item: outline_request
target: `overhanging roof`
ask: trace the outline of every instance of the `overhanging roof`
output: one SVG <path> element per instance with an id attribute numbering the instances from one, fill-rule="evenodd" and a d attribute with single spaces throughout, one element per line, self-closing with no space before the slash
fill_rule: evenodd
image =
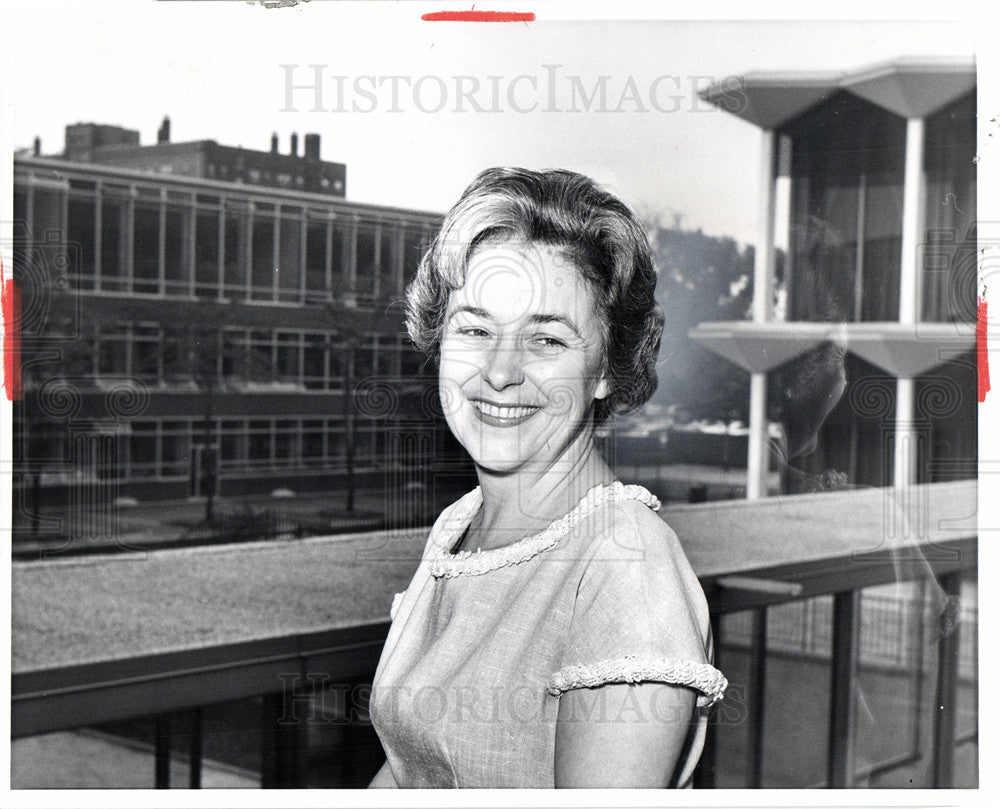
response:
<path id="1" fill-rule="evenodd" d="M 904 324 L 891 322 L 835 323 L 796 322 L 756 323 L 745 321 L 703 323 L 689 332 L 690 337 L 707 348 L 751 373 L 767 373 L 824 341 L 833 341 L 872 364 L 897 377 L 915 377 L 975 347 L 975 331 L 973 323 L 930 323 Z"/>
<path id="2" fill-rule="evenodd" d="M 844 90 L 905 118 L 926 116 L 976 87 L 975 61 L 971 58 L 913 58 L 907 57 L 844 73 L 788 72 L 778 73 L 749 73 L 737 78 L 729 77 L 706 88 L 700 95 L 704 100 L 763 129 L 776 129 L 838 90 Z"/>

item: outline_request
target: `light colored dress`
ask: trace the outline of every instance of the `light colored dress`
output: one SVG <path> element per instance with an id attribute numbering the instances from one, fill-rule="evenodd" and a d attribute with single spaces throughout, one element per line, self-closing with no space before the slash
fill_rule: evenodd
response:
<path id="1" fill-rule="evenodd" d="M 658 681 L 696 689 L 697 704 L 671 784 L 688 787 L 703 746 L 709 705 L 721 698 L 727 681 L 713 665 L 710 625 L 705 597 L 673 531 L 653 512 L 660 504 L 645 488 L 617 483 L 593 487 L 573 509 L 542 532 L 507 546 L 480 552 L 451 552 L 483 501 L 478 487 L 444 511 L 433 526 L 418 569 L 406 591 L 394 599 L 391 628 L 377 670 L 370 702 L 371 716 L 397 783 L 403 787 L 554 787 L 556 720 L 561 692 L 610 683 Z"/>

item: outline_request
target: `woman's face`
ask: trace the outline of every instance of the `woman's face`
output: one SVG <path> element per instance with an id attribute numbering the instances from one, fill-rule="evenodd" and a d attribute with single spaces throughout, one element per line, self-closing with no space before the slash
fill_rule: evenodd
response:
<path id="1" fill-rule="evenodd" d="M 602 373 L 604 350 L 603 332 L 592 291 L 574 264 L 553 246 L 521 242 L 484 245 L 472 253 L 464 286 L 451 293 L 445 315 L 442 339 L 439 385 L 443 407 L 450 429 L 481 469 L 505 474 L 529 468 L 538 472 L 574 463 L 591 439 L 593 400 L 607 396 L 610 389 Z"/>

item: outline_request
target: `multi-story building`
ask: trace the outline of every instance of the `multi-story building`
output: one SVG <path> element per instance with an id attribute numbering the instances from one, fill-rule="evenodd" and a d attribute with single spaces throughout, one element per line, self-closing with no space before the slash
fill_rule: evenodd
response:
<path id="1" fill-rule="evenodd" d="M 346 168 L 344 164 L 320 160 L 321 141 L 318 133 L 305 134 L 303 153 L 299 154 L 297 132 L 290 136 L 289 154 L 280 153 L 277 134 L 272 134 L 270 152 L 222 145 L 213 140 L 173 143 L 170 139 L 171 124 L 168 117 L 160 124 L 155 145 L 140 146 L 138 132 L 115 126 L 86 123 L 67 125 L 65 132 L 65 147 L 62 157 L 67 160 L 97 163 L 142 171 L 165 173 L 327 194 L 343 198 L 346 193 Z"/>
<path id="2" fill-rule="evenodd" d="M 903 486 L 910 483 L 975 477 L 977 460 L 976 364 L 973 352 L 976 311 L 976 72 L 972 62 L 902 59 L 846 74 L 752 74 L 708 88 L 703 97 L 761 130 L 760 236 L 756 245 L 753 322 L 702 324 L 691 335 L 751 373 L 750 444 L 747 491 L 751 497 L 764 495 L 767 460 L 768 384 L 783 367 L 825 341 L 834 340 L 847 350 L 847 390 L 819 433 L 816 452 L 805 461 L 812 471 L 838 469 L 854 484 Z M 812 417 L 818 421 L 825 413 L 822 401 L 806 401 Z M 784 253 L 784 264 L 779 274 L 776 256 Z"/>
<path id="3" fill-rule="evenodd" d="M 300 492 L 341 486 L 349 467 L 366 486 L 384 486 L 391 471 L 400 486 L 448 448 L 423 356 L 409 344 L 403 324 L 402 292 L 441 221 L 435 213 L 346 202 L 335 190 L 312 191 L 219 178 L 106 164 L 130 156 L 163 159 L 161 146 L 107 146 L 93 149 L 93 163 L 31 155 L 15 158 L 15 273 L 22 291 L 22 360 L 26 400 L 15 416 L 15 455 L 20 471 L 16 485 L 29 503 L 31 488 L 48 502 L 86 501 L 88 486 L 102 486 L 105 496 L 162 499 L 206 494 L 249 495 L 286 487 Z"/>

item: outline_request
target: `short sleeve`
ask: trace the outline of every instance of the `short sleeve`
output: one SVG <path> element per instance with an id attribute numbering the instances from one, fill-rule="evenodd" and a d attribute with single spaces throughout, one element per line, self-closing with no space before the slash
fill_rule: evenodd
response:
<path id="1" fill-rule="evenodd" d="M 596 539 L 579 581 L 566 644 L 560 667 L 549 679 L 548 690 L 553 696 L 574 689 L 613 683 L 662 682 L 689 687 L 698 692 L 698 706 L 705 707 L 721 699 L 728 681 L 712 664 L 712 641 L 705 596 L 673 531 L 658 517 L 639 503 L 616 504 L 614 517 L 604 524 L 604 535 Z"/>

